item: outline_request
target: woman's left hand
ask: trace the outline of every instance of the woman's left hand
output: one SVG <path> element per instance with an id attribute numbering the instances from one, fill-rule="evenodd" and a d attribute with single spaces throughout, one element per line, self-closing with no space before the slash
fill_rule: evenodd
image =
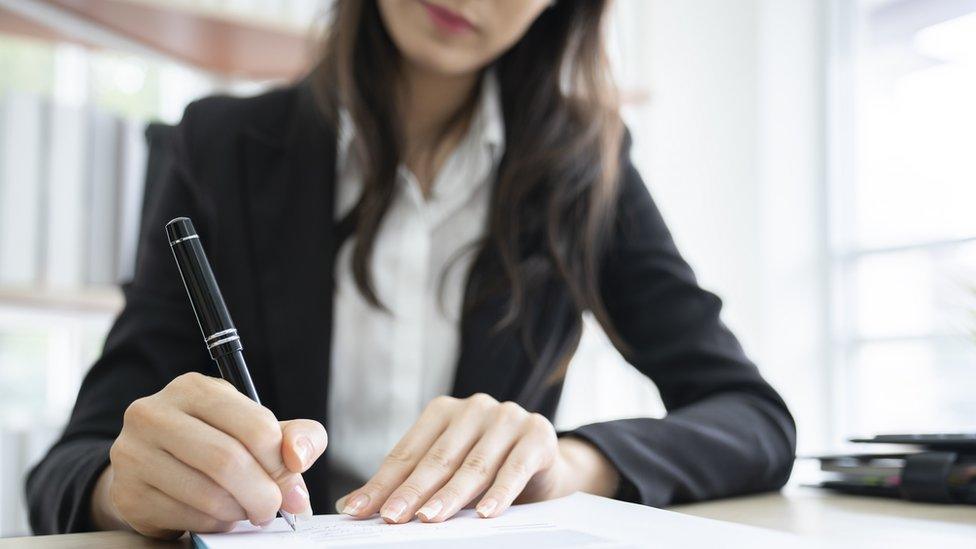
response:
<path id="1" fill-rule="evenodd" d="M 465 399 L 438 397 L 427 406 L 419 419 L 387 456 L 378 472 L 363 487 L 338 500 L 337 510 L 362 519 L 378 512 L 387 523 L 408 523 L 415 515 L 425 522 L 439 522 L 449 518 L 480 496 L 476 509 L 483 518 L 498 516 L 516 501 L 520 503 L 547 500 L 582 491 L 606 495 L 614 494 L 619 478 L 617 472 L 600 451 L 588 443 L 572 437 L 557 438 L 553 425 L 542 415 L 528 412 L 513 402 L 499 402 L 486 394 L 477 394 Z"/>

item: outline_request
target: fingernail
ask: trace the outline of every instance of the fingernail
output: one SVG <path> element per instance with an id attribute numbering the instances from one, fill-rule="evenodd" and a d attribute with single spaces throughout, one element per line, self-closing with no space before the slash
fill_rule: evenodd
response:
<path id="1" fill-rule="evenodd" d="M 486 498 L 480 502 L 476 508 L 476 512 L 483 518 L 488 518 L 491 514 L 496 508 L 498 504 L 496 500 L 492 498 Z"/>
<path id="2" fill-rule="evenodd" d="M 342 508 L 342 513 L 348 515 L 356 515 L 364 509 L 369 503 L 369 495 L 361 493 L 358 494 Z"/>
<path id="3" fill-rule="evenodd" d="M 342 497 L 336 501 L 335 505 L 335 509 L 337 513 L 343 513 L 343 511 L 347 497 L 345 496 Z"/>
<path id="4" fill-rule="evenodd" d="M 443 503 L 438 499 L 434 499 L 425 504 L 417 513 L 418 516 L 425 521 L 430 521 L 437 517 L 443 508 Z"/>
<path id="5" fill-rule="evenodd" d="M 303 466 L 303 467 L 307 466 L 313 453 L 313 447 L 309 438 L 304 436 L 301 437 L 296 440 L 296 452 Z"/>
<path id="6" fill-rule="evenodd" d="M 284 498 L 282 507 L 289 512 L 296 514 L 301 514 L 310 508 L 309 494 L 301 484 L 296 484 L 292 489 L 288 491 Z"/>
<path id="7" fill-rule="evenodd" d="M 397 522 L 406 509 L 407 503 L 405 500 L 399 497 L 394 497 L 387 501 L 380 513 L 381 517 L 389 522 Z"/>

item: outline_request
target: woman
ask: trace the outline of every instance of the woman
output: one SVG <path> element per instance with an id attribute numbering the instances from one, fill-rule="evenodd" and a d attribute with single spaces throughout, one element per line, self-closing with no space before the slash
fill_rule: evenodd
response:
<path id="1" fill-rule="evenodd" d="M 580 490 L 655 506 L 778 488 L 788 479 L 794 452 L 795 426 L 782 400 L 760 376 L 719 318 L 720 301 L 698 287 L 631 163 L 601 43 L 605 1 L 495 0 L 338 1 L 322 59 L 305 82 L 250 99 L 210 98 L 190 105 L 178 130 L 173 166 L 148 214 L 134 280 L 125 287 L 126 305 L 81 390 L 69 426 L 27 481 L 34 528 L 41 533 L 128 527 L 155 538 L 226 529 L 237 519 L 264 525 L 280 507 L 293 513 L 339 511 L 359 518 L 380 514 L 387 522 L 444 521 L 469 504 L 483 517 L 499 516 L 514 502 L 544 501 Z M 670 414 L 665 419 L 637 418 L 598 423 L 557 435 L 551 423 L 565 370 L 580 336 L 582 312 L 591 311 L 631 363 L 656 383 Z M 254 380 L 266 408 L 250 402 L 213 374 L 162 230 L 165 221 L 184 214 L 194 219 L 243 340 Z"/>

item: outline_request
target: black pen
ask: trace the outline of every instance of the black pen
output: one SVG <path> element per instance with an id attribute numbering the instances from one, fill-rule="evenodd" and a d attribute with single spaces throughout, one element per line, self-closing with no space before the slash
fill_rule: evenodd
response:
<path id="1" fill-rule="evenodd" d="M 260 401 L 243 357 L 241 340 L 232 321 L 206 255 L 191 220 L 186 217 L 179 217 L 168 222 L 165 227 L 168 239 L 190 302 L 211 357 L 217 364 L 221 377 L 233 384 L 236 389 L 260 405 Z M 294 531 L 296 527 L 295 516 L 281 509 L 279 513 Z"/>

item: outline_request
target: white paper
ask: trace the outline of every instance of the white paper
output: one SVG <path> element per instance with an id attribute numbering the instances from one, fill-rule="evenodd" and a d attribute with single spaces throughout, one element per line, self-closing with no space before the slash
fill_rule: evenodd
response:
<path id="1" fill-rule="evenodd" d="M 558 500 L 512 507 L 501 516 L 493 519 L 481 519 L 471 510 L 462 511 L 458 516 L 442 523 L 427 524 L 416 521 L 400 525 L 386 524 L 378 518 L 359 520 L 340 515 L 322 515 L 300 522 L 299 531 L 293 533 L 281 518 L 262 530 L 242 521 L 232 533 L 194 535 L 195 543 L 213 549 L 241 549 L 263 547 L 294 547 L 298 548 L 343 547 L 367 548 L 396 546 L 402 548 L 468 548 L 541 549 L 569 547 L 605 548 L 656 547 L 704 547 L 797 548 L 806 546 L 802 539 L 790 534 L 695 517 L 585 494 L 575 494 Z"/>

